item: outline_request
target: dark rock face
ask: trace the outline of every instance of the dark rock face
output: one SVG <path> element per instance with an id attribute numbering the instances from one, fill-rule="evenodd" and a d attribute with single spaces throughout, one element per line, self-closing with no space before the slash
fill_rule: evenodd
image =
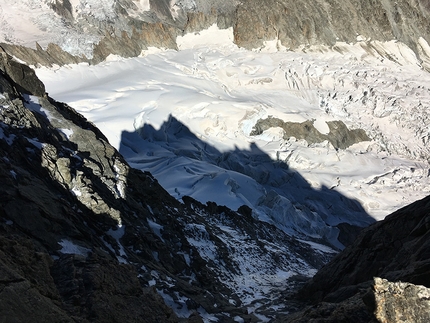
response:
<path id="1" fill-rule="evenodd" d="M 419 286 L 408 283 L 397 282 L 395 283 L 391 283 L 385 279 L 375 278 L 374 288 L 376 308 L 375 315 L 379 322 L 429 322 L 430 318 L 430 289 L 423 286 Z"/>
<path id="2" fill-rule="evenodd" d="M 19 63 L 11 59 L 8 56 L 4 50 L 0 46 L 0 70 L 5 78 L 9 78 L 17 85 L 17 89 L 27 94 L 31 94 L 39 96 L 43 96 L 45 93 L 45 87 L 43 83 L 36 77 L 34 70 L 25 65 Z"/>
<path id="3" fill-rule="evenodd" d="M 430 196 L 395 212 L 382 221 L 375 224 L 363 230 L 353 244 L 349 246 L 335 257 L 312 278 L 298 294 L 301 299 L 318 304 L 290 317 L 286 322 L 304 322 L 306 317 L 326 317 L 328 322 L 348 321 L 351 317 L 347 312 L 338 310 L 352 307 L 358 313 L 362 313 L 361 319 L 355 318 L 354 322 L 368 322 L 372 321 L 387 322 L 407 321 L 412 322 L 427 322 L 429 318 L 429 302 L 428 297 L 430 282 L 428 273 L 430 269 L 429 244 Z"/>

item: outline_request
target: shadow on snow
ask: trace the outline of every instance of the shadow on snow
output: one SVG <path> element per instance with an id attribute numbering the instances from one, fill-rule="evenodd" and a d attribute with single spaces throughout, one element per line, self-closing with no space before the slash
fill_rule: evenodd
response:
<path id="1" fill-rule="evenodd" d="M 364 227 L 376 221 L 366 213 L 358 201 L 346 197 L 337 191 L 324 186 L 319 189 L 314 188 L 296 171 L 291 168 L 283 161 L 273 160 L 255 144 L 251 144 L 249 150 L 236 149 L 228 152 L 222 152 L 200 139 L 178 120 L 171 115 L 157 131 L 152 125 L 147 124 L 133 132 L 123 131 L 119 151 L 133 167 L 151 172 L 168 192 L 180 200 L 184 196 L 190 196 L 204 203 L 210 201 L 236 209 L 242 205 L 248 205 L 261 220 L 272 223 L 288 233 L 309 238 L 321 239 L 340 249 L 351 242 L 360 229 L 356 227 Z"/>

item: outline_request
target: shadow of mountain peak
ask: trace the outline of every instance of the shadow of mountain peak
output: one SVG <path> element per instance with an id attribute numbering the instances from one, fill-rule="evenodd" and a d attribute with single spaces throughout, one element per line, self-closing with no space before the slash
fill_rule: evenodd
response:
<path id="1" fill-rule="evenodd" d="M 233 150 L 223 152 L 201 139 L 179 120 L 170 114 L 157 131 L 151 124 L 146 124 L 132 132 L 123 131 L 119 150 L 132 166 L 139 169 L 150 171 L 170 194 L 179 199 L 183 196 L 190 196 L 203 203 L 210 201 L 236 210 L 243 204 L 252 208 L 254 216 L 262 220 L 276 225 L 288 233 L 309 238 L 320 239 L 340 249 L 344 246 L 338 241 L 339 233 L 346 226 L 336 226 L 344 222 L 354 227 L 364 227 L 376 221 L 366 213 L 359 202 L 323 185 L 318 189 L 312 187 L 300 173 L 290 167 L 284 160 L 274 160 L 254 143 L 250 143 L 249 149 L 241 149 L 237 147 Z M 353 235 L 356 231 L 348 229 L 348 234 Z M 344 242 L 352 239 L 343 239 Z"/>

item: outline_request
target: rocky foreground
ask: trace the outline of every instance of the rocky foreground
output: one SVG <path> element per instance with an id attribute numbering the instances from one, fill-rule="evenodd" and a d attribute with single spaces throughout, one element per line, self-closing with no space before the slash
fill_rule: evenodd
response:
<path id="1" fill-rule="evenodd" d="M 320 319 L 325 322 L 428 322 L 430 318 L 430 278 L 429 274 L 430 268 L 429 248 L 430 244 L 430 196 L 395 212 L 382 221 L 375 224 L 363 230 L 353 244 L 349 246 L 335 257 L 314 276 L 295 296 L 314 305 L 288 319 L 287 322 L 308 322 L 312 319 Z"/>

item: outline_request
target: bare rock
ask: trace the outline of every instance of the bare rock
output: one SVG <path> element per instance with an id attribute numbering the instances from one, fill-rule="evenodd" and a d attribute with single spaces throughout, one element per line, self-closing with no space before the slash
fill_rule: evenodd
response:
<path id="1" fill-rule="evenodd" d="M 374 291 L 376 307 L 375 315 L 379 322 L 383 323 L 388 322 L 405 322 L 424 323 L 430 321 L 430 289 L 426 287 L 405 282 L 389 282 L 388 280 L 379 278 L 374 278 Z"/>
<path id="2" fill-rule="evenodd" d="M 380 0 L 369 2 L 353 0 L 323 0 L 299 2 L 291 0 L 270 1 L 264 0 L 230 1 L 212 0 L 176 1 L 172 8 L 172 1 L 150 1 L 150 12 L 140 12 L 132 0 L 117 0 L 113 6 L 111 16 L 100 18 L 90 13 L 82 13 L 78 18 L 74 16 L 70 0 L 56 0 L 49 3 L 54 15 L 62 16 L 65 30 L 69 29 L 76 34 L 82 33 L 92 43 L 84 49 L 76 49 L 73 55 L 65 51 L 60 40 L 43 49 L 36 43 L 36 50 L 12 44 L 2 44 L 3 48 L 9 53 L 30 64 L 48 66 L 82 62 L 97 63 L 102 61 L 110 54 L 132 57 L 140 54 L 142 50 L 151 46 L 177 49 L 176 37 L 185 33 L 200 31 L 215 23 L 221 28 L 233 27 L 235 43 L 239 46 L 249 49 L 262 47 L 265 41 L 278 40 L 283 46 L 292 49 L 310 45 L 324 45 L 333 46 L 337 41 L 357 42 L 357 35 L 364 39 L 387 41 L 395 39 L 403 42 L 413 49 L 417 55 L 422 55 L 424 60 L 428 60 L 418 41 L 421 36 L 430 44 L 430 27 L 428 23 L 430 12 L 428 2 L 424 0 L 401 0 L 394 2 Z"/>
<path id="3" fill-rule="evenodd" d="M 19 90 L 23 91 L 25 93 L 39 96 L 43 96 L 45 93 L 45 87 L 43 83 L 38 79 L 35 73 L 32 69 L 25 65 L 21 64 L 14 60 L 0 47 L 0 70 L 9 77 L 15 83 Z"/>

